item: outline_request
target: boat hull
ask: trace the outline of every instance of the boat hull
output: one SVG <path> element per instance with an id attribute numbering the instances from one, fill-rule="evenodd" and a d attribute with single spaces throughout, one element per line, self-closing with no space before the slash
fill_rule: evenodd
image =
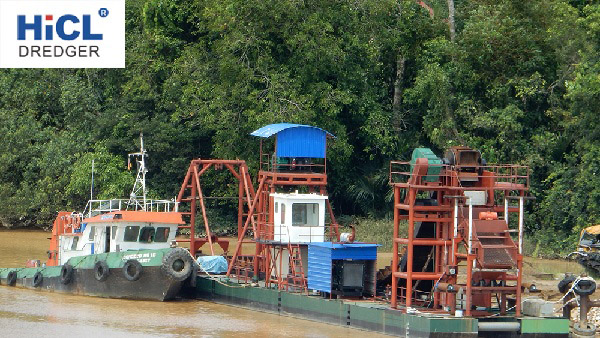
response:
<path id="1" fill-rule="evenodd" d="M 61 275 L 62 266 L 33 268 L 10 268 L 0 269 L 0 285 L 4 287 L 19 287 L 79 295 L 113 298 L 119 298 L 163 301 L 172 299 L 179 295 L 182 286 L 189 280 L 177 281 L 162 270 L 162 259 L 169 249 L 164 250 L 142 250 L 133 252 L 100 254 L 73 258 L 68 262 L 73 268 L 70 280 L 66 281 Z M 129 260 L 137 260 L 141 266 L 141 272 L 136 280 L 129 280 L 122 266 Z M 94 266 L 97 261 L 105 261 L 109 267 L 107 276 L 103 280 L 98 280 Z M 16 271 L 16 280 L 13 285 L 10 285 L 9 275 L 10 271 Z M 42 274 L 41 282 L 35 283 L 35 277 L 38 272 Z"/>

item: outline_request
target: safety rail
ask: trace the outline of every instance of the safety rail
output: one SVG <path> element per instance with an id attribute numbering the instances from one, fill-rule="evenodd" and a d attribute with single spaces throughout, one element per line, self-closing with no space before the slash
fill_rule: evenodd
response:
<path id="1" fill-rule="evenodd" d="M 304 233 L 296 234 L 295 237 L 299 237 L 301 241 L 291 241 L 291 243 L 304 243 L 323 242 L 329 240 L 338 241 L 335 239 L 329 238 L 332 236 L 335 226 L 327 222 L 325 226 L 292 226 L 292 228 L 303 229 L 308 229 L 308 233 Z M 278 233 L 274 232 L 276 227 L 272 224 L 263 224 L 256 232 L 256 240 L 258 241 L 274 243 L 283 243 L 287 244 L 290 240 L 290 235 L 286 226 L 281 227 L 282 232 Z"/>
<path id="2" fill-rule="evenodd" d="M 404 161 L 390 161 L 389 174 L 389 184 L 408 184 L 415 181 L 419 178 L 440 177 L 437 181 L 443 184 L 449 184 L 452 179 L 461 181 L 461 175 L 468 176 L 471 180 L 490 179 L 494 180 L 500 190 L 504 184 L 508 189 L 515 190 L 527 190 L 529 187 L 530 168 L 528 166 L 508 164 L 508 165 L 497 164 L 476 166 L 463 165 L 427 164 L 430 169 L 426 174 L 421 175 L 417 175 L 410 170 L 412 166 L 419 165 Z M 461 188 L 467 189 L 470 187 L 462 187 Z"/>
<path id="3" fill-rule="evenodd" d="M 260 170 L 272 172 L 299 172 L 322 173 L 326 173 L 326 162 L 327 161 L 323 160 L 324 164 L 315 163 L 312 161 L 321 159 L 309 158 L 297 158 L 277 157 L 270 154 L 261 154 L 260 166 Z M 291 163 L 277 163 L 277 158 L 290 159 Z M 306 160 L 310 160 L 310 162 L 305 162 Z"/>
<path id="4" fill-rule="evenodd" d="M 178 212 L 178 208 L 179 202 L 171 200 L 153 200 L 145 199 L 136 200 L 136 203 L 130 203 L 130 199 L 109 199 L 107 200 L 89 200 L 84 210 L 83 215 L 87 215 L 88 218 L 101 214 L 118 211 L 130 210 L 135 211 L 164 212 Z"/>

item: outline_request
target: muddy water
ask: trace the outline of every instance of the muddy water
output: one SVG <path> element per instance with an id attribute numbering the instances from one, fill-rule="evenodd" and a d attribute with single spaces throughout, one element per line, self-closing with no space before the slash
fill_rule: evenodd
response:
<path id="1" fill-rule="evenodd" d="M 332 337 L 364 335 L 373 336 L 381 336 L 373 333 L 242 309 L 205 302 L 193 300 L 165 302 L 132 301 L 68 295 L 0 286 L 0 337 L 26 337 L 35 336 L 70 337 L 103 336 L 107 337 L 202 336 L 231 337 L 235 336 L 262 337 L 280 336 L 287 337 Z M 48 244 L 49 233 L 34 231 L 17 231 L 0 231 L 0 267 L 22 267 L 27 259 L 35 258 L 44 261 Z"/>

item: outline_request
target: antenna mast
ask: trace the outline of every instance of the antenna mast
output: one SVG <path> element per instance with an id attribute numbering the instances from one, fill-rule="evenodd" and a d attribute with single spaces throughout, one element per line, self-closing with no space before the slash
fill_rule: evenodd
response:
<path id="1" fill-rule="evenodd" d="M 147 171 L 145 164 L 145 159 L 147 156 L 143 141 L 143 133 L 140 133 L 140 151 L 135 153 L 128 154 L 128 163 L 130 168 L 132 160 L 136 162 L 137 166 L 137 171 L 136 180 L 129 199 L 128 203 L 128 207 L 135 206 L 135 210 L 142 210 L 146 211 L 147 200 L 146 197 L 146 189 L 145 178 Z M 140 192 L 142 196 L 142 200 L 138 199 Z"/>

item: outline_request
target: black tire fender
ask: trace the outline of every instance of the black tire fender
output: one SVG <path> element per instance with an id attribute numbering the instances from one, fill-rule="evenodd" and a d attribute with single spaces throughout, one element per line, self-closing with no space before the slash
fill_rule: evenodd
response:
<path id="1" fill-rule="evenodd" d="M 17 271 L 15 270 L 13 270 L 9 272 L 7 276 L 7 285 L 11 286 L 15 286 L 16 285 L 17 275 Z"/>
<path id="2" fill-rule="evenodd" d="M 569 275 L 564 278 L 558 283 L 558 288 L 559 292 L 563 293 L 563 294 L 567 292 L 568 291 L 570 287 L 569 285 L 576 280 L 576 277 L 573 275 Z"/>
<path id="3" fill-rule="evenodd" d="M 42 285 L 43 279 L 43 275 L 41 271 L 39 271 L 35 273 L 33 277 L 33 286 L 35 287 L 39 287 Z"/>
<path id="4" fill-rule="evenodd" d="M 68 284 L 72 281 L 73 273 L 73 267 L 69 264 L 67 263 L 62 266 L 60 276 L 60 280 L 62 284 Z"/>
<path id="5" fill-rule="evenodd" d="M 588 296 L 594 293 L 596 289 L 596 282 L 592 279 L 580 279 L 577 283 L 573 288 L 573 290 L 577 295 L 584 296 Z"/>
<path id="6" fill-rule="evenodd" d="M 192 271 L 190 275 L 189 281 L 189 285 L 190 287 L 195 288 L 197 283 L 197 277 L 199 269 L 199 265 L 198 264 L 194 262 L 192 266 Z"/>
<path id="7" fill-rule="evenodd" d="M 134 259 L 130 259 L 125 262 L 122 269 L 124 277 L 129 281 L 137 281 L 141 276 L 143 268 L 140 262 Z"/>
<path id="8" fill-rule="evenodd" d="M 164 255 L 162 264 L 161 269 L 166 275 L 177 281 L 183 281 L 190 276 L 192 272 L 194 263 L 192 258 L 186 250 L 182 248 L 175 248 Z"/>
<path id="9" fill-rule="evenodd" d="M 104 281 L 109 277 L 110 273 L 109 267 L 106 261 L 97 261 L 94 266 L 94 276 L 97 281 Z"/>

